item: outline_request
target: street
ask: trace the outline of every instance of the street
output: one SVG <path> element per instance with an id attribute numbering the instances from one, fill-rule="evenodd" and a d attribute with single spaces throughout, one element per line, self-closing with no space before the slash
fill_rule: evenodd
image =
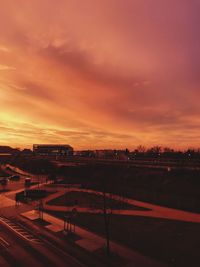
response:
<path id="1" fill-rule="evenodd" d="M 75 266 L 92 266 L 105 266 L 106 261 L 94 253 L 104 247 L 105 241 L 103 237 L 76 226 L 78 240 L 73 241 L 73 245 L 69 242 L 67 243 L 65 239 L 62 239 L 58 232 L 62 232 L 63 228 L 63 221 L 55 217 L 48 214 L 44 213 L 44 221 L 48 225 L 39 225 L 37 221 L 39 215 L 35 211 L 35 203 L 29 204 L 22 203 L 16 206 L 15 199 L 15 194 L 24 189 L 24 180 L 26 176 L 21 175 L 20 181 L 10 181 L 6 189 L 9 190 L 1 193 L 0 198 L 0 259 L 1 267 L 16 266 L 27 266 L 27 263 L 30 267 L 39 266 Z M 126 259 L 126 265 L 133 264 L 129 266 L 149 266 L 153 267 L 158 266 L 167 266 L 164 264 L 156 261 L 128 248 L 114 242 L 111 242 L 111 246 L 117 254 Z M 45 177 L 40 177 L 40 186 L 44 186 L 46 183 Z M 38 181 L 38 176 L 32 176 L 34 182 Z M 31 188 L 38 188 L 38 184 L 33 184 Z M 85 265 L 79 263 L 83 261 Z M 60 193 L 59 191 L 55 194 Z"/>
<path id="2" fill-rule="evenodd" d="M 6 219 L 6 223 L 2 222 L 2 218 L 0 218 L 0 256 L 1 254 L 0 263 L 2 257 L 6 263 L 8 264 L 4 266 L 17 266 L 21 267 L 28 266 L 32 267 L 37 266 L 37 267 L 48 266 L 56 266 L 60 267 L 67 266 L 82 266 L 65 253 L 58 250 L 54 247 L 47 243 L 39 237 L 28 232 L 20 226 Z"/>
<path id="3" fill-rule="evenodd" d="M 24 188 L 24 178 L 22 175 L 20 181 L 14 182 L 9 182 L 8 188 L 11 190 L 7 193 L 1 193 L 0 198 L 0 242 L 0 266 L 3 267 L 15 267 L 22 267 L 26 266 L 33 267 L 37 266 L 38 267 L 46 266 L 59 267 L 68 266 L 72 267 L 82 266 L 84 265 L 80 264 L 63 250 L 58 249 L 57 247 L 43 239 L 37 232 L 33 232 L 29 229 L 25 229 L 23 225 L 16 221 L 16 216 L 22 211 L 29 210 L 31 207 L 25 204 L 15 208 L 15 192 L 20 191 Z"/>

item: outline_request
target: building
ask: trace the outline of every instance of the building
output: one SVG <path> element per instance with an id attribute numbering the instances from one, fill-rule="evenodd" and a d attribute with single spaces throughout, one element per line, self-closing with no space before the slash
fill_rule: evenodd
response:
<path id="1" fill-rule="evenodd" d="M 96 158 L 107 159 L 113 159 L 124 160 L 128 160 L 129 158 L 129 153 L 128 149 L 122 150 L 110 149 L 107 149 L 103 150 L 96 150 L 95 152 L 95 156 Z"/>
<path id="2" fill-rule="evenodd" d="M 74 155 L 80 157 L 94 158 L 95 156 L 95 152 L 91 150 L 83 150 L 79 151 L 74 151 Z"/>
<path id="3" fill-rule="evenodd" d="M 33 147 L 33 152 L 38 155 L 55 156 L 69 156 L 73 155 L 73 149 L 70 145 L 62 144 L 34 144 Z"/>
<path id="4" fill-rule="evenodd" d="M 19 149 L 10 147 L 11 146 L 0 146 L 0 155 L 5 156 L 14 155 L 19 153 L 21 151 Z"/>

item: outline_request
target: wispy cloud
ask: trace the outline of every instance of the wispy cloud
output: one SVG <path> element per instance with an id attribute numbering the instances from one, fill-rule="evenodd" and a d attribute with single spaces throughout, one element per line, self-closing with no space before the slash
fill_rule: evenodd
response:
<path id="1" fill-rule="evenodd" d="M 198 144 L 200 140 L 199 133 L 200 129 L 199 122 L 200 108 L 198 100 L 200 96 L 200 56 L 199 49 L 200 43 L 199 28 L 200 20 L 198 12 L 199 8 L 198 1 L 180 0 L 171 1 L 165 0 L 146 1 L 142 0 L 115 1 L 109 0 L 96 1 L 90 0 L 83 1 L 65 0 L 56 1 L 20 0 L 20 5 L 9 0 L 1 4 L 0 15 L 0 97 L 1 101 L 0 120 L 2 124 L 0 134 L 2 142 L 24 146 L 33 142 L 63 142 L 70 143 L 76 148 L 115 147 L 133 147 L 141 143 L 149 146 L 156 143 L 183 147 Z"/>
<path id="2" fill-rule="evenodd" d="M 5 65 L 0 65 L 0 71 L 3 70 L 15 70 L 16 68 L 11 66 Z"/>

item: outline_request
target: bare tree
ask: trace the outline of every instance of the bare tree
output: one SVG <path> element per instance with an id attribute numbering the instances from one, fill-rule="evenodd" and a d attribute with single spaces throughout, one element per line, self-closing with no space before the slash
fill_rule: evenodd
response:
<path id="1" fill-rule="evenodd" d="M 146 148 L 144 146 L 140 145 L 136 148 L 136 151 L 138 151 L 138 153 L 145 153 L 146 152 Z"/>
<path id="2" fill-rule="evenodd" d="M 147 151 L 149 154 L 156 155 L 156 156 L 160 154 L 162 151 L 162 147 L 158 146 L 154 146 L 152 147 Z"/>
<path id="3" fill-rule="evenodd" d="M 110 221 L 112 206 L 110 200 L 110 198 L 109 187 L 113 185 L 109 184 L 110 179 L 109 179 L 112 174 L 110 168 L 105 166 L 100 166 L 99 170 L 98 168 L 96 173 L 100 182 L 101 189 L 102 195 L 102 209 L 104 221 L 105 232 L 106 246 L 106 252 L 108 257 L 110 254 L 111 249 L 110 248 Z"/>
<path id="4" fill-rule="evenodd" d="M 38 207 L 39 213 L 39 217 L 42 221 L 43 219 L 43 211 L 44 207 L 43 204 L 43 200 L 41 199 L 40 198 Z"/>
<path id="5" fill-rule="evenodd" d="M 105 228 L 106 242 L 106 248 L 107 254 L 109 257 L 110 253 L 110 215 L 108 203 L 108 199 L 106 191 L 105 180 L 106 179 L 102 179 L 104 180 L 103 184 L 104 182 L 103 188 L 104 186 L 103 191 L 103 212 Z"/>

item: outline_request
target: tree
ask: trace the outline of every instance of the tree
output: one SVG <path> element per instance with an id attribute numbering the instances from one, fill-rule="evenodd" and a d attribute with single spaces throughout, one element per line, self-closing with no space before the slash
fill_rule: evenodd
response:
<path id="1" fill-rule="evenodd" d="M 110 184 L 111 179 L 109 178 L 114 174 L 115 170 L 109 166 L 102 165 L 95 168 L 95 174 L 96 178 L 100 183 L 99 185 L 101 189 L 102 201 L 102 210 L 104 221 L 105 234 L 106 244 L 106 252 L 107 256 L 110 256 L 110 219 L 112 207 L 112 202 L 108 200 L 112 199 L 111 198 L 110 195 L 110 187 L 112 187 L 113 186 L 112 181 Z"/>
<path id="2" fill-rule="evenodd" d="M 156 155 L 156 156 L 160 154 L 162 152 L 162 148 L 159 146 L 154 146 L 147 151 L 147 152 L 152 155 Z"/>
<path id="3" fill-rule="evenodd" d="M 170 153 L 168 154 L 173 153 L 174 153 L 174 150 L 168 147 L 164 147 L 163 150 L 164 153 Z"/>
<path id="4" fill-rule="evenodd" d="M 39 217 L 42 221 L 43 219 L 43 209 L 44 211 L 43 201 L 44 200 L 40 199 L 38 205 Z"/>
<path id="5" fill-rule="evenodd" d="M 105 179 L 103 179 L 103 212 L 105 228 L 106 240 L 106 248 L 107 254 L 109 257 L 110 253 L 110 215 L 108 210 L 107 195 L 106 190 Z"/>
<path id="6" fill-rule="evenodd" d="M 135 152 L 136 151 L 139 153 L 145 153 L 146 152 L 146 148 L 144 146 L 140 145 L 136 148 Z"/>

